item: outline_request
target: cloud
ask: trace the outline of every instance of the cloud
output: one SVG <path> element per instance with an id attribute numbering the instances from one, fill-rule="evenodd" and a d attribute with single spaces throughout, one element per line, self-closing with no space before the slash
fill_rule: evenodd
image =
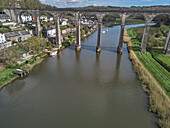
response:
<path id="1" fill-rule="evenodd" d="M 44 3 L 52 5 L 63 5 L 68 6 L 77 5 L 81 4 L 85 2 L 88 2 L 88 0 L 39 0 L 43 3 Z"/>
<path id="2" fill-rule="evenodd" d="M 157 0 L 40 0 L 42 3 L 47 4 L 54 6 L 61 7 L 76 7 L 91 6 L 91 5 L 96 6 L 119 6 L 124 7 L 137 6 L 141 6 L 158 5 L 169 5 L 169 0 L 161 0 L 163 1 Z"/>
<path id="3" fill-rule="evenodd" d="M 153 1 L 155 0 L 142 0 L 148 2 Z"/>

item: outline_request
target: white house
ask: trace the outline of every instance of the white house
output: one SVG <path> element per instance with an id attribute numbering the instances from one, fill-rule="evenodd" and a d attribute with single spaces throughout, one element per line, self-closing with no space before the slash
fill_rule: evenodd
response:
<path id="1" fill-rule="evenodd" d="M 81 24 L 85 25 L 89 25 L 89 22 L 87 21 L 81 21 Z"/>
<path id="2" fill-rule="evenodd" d="M 0 33 L 0 43 L 6 42 L 6 40 L 5 35 Z"/>
<path id="3" fill-rule="evenodd" d="M 43 34 L 44 36 L 49 38 L 54 37 L 56 37 L 56 29 L 53 27 L 49 27 L 51 28 L 48 28 L 44 30 L 43 29 Z"/>
<path id="4" fill-rule="evenodd" d="M 67 21 L 62 21 L 61 23 L 61 27 L 62 26 L 68 25 Z"/>
<path id="5" fill-rule="evenodd" d="M 61 24 L 60 23 L 61 26 L 68 25 L 68 19 L 64 19 L 66 18 L 60 20 Z"/>
<path id="6" fill-rule="evenodd" d="M 41 15 L 40 18 L 40 20 L 47 22 L 53 21 L 54 19 L 54 18 L 49 16 L 43 15 Z"/>
<path id="7" fill-rule="evenodd" d="M 40 20 L 47 22 L 48 20 L 47 16 L 45 15 L 41 15 L 40 18 Z"/>
<path id="8" fill-rule="evenodd" d="M 47 36 L 50 37 L 56 37 L 56 29 L 49 29 L 47 32 Z"/>
<path id="9" fill-rule="evenodd" d="M 11 21 L 10 17 L 6 14 L 0 14 L 0 22 L 4 23 L 5 22 L 10 22 Z"/>
<path id="10" fill-rule="evenodd" d="M 11 41 L 7 41 L 5 37 L 5 34 L 1 34 L 0 32 L 0 50 L 4 49 L 4 46 L 6 48 L 12 46 L 12 45 Z"/>
<path id="11" fill-rule="evenodd" d="M 32 22 L 32 16 L 28 14 L 24 13 L 21 15 L 21 22 L 23 23 L 28 22 Z"/>
<path id="12" fill-rule="evenodd" d="M 53 21 L 55 19 L 52 17 L 48 16 L 47 19 L 48 17 L 48 21 Z"/>
<path id="13" fill-rule="evenodd" d="M 51 27 L 43 30 L 42 32 L 43 36 L 45 36 L 47 38 L 55 38 L 56 36 L 56 31 L 55 26 L 51 26 Z M 63 42 L 63 36 L 61 34 L 61 42 Z"/>
<path id="14" fill-rule="evenodd" d="M 15 26 L 17 24 L 14 22 L 3 22 L 2 25 L 7 26 Z"/>

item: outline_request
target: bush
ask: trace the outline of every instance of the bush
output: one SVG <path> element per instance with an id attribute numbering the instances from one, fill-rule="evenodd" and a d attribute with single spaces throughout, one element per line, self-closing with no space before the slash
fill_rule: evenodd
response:
<path id="1" fill-rule="evenodd" d="M 12 45 L 13 44 L 17 43 L 17 41 L 12 41 Z"/>
<path id="2" fill-rule="evenodd" d="M 144 33 L 140 33 L 139 34 L 138 33 L 136 37 L 138 40 L 142 40 L 143 34 Z"/>
<path id="3" fill-rule="evenodd" d="M 152 42 L 148 42 L 147 44 L 147 48 L 151 49 L 153 47 L 153 43 Z"/>
<path id="4" fill-rule="evenodd" d="M 11 69 L 17 67 L 14 65 L 10 64 L 5 67 L 7 69 Z"/>
<path id="5" fill-rule="evenodd" d="M 34 55 L 29 61 L 28 59 L 28 63 L 31 64 L 35 62 L 36 58 Z"/>

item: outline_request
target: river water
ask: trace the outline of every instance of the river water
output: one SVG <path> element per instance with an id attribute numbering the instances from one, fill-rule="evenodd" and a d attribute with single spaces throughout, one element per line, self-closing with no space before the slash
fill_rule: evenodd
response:
<path id="1" fill-rule="evenodd" d="M 74 45 L 65 49 L 55 57 L 48 58 L 41 64 L 35 67 L 28 77 L 23 79 L 19 79 L 2 89 L 0 93 L 0 128 L 157 128 L 158 120 L 153 113 L 148 112 L 148 100 L 147 96 L 141 87 L 141 83 L 133 71 L 126 45 L 123 46 L 123 52 L 122 56 L 117 54 L 116 51 L 118 44 L 120 30 L 120 26 L 108 28 L 102 28 L 107 32 L 102 35 L 102 50 L 100 54 L 96 54 L 97 32 L 85 39 L 82 43 L 82 48 L 81 52 L 76 53 L 74 49 Z M 138 25 L 127 25 L 126 27 L 133 27 Z"/>

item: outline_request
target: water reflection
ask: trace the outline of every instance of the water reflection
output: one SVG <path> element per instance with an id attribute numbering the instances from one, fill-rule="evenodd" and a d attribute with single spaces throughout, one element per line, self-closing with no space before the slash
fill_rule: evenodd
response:
<path id="1" fill-rule="evenodd" d="M 62 54 L 60 50 L 57 55 L 57 59 L 60 60 L 62 58 Z"/>
<path id="2" fill-rule="evenodd" d="M 82 49 L 88 50 L 91 51 L 96 52 L 96 46 L 86 45 L 82 45 Z"/>
<path id="3" fill-rule="evenodd" d="M 96 53 L 96 59 L 94 67 L 95 71 L 94 69 L 95 73 L 94 75 L 97 83 L 100 84 L 101 79 L 101 75 L 100 72 L 101 74 L 100 69 L 100 53 Z"/>
<path id="4" fill-rule="evenodd" d="M 75 57 L 76 61 L 75 66 L 76 75 L 75 73 L 76 77 L 75 80 L 81 82 L 82 76 L 81 64 L 80 61 L 81 51 L 76 52 L 75 50 L 76 59 Z"/>
<path id="5" fill-rule="evenodd" d="M 77 63 L 78 62 L 80 62 L 81 51 L 77 52 L 75 52 L 76 56 Z"/>
<path id="6" fill-rule="evenodd" d="M 60 50 L 57 55 L 57 67 L 59 68 L 57 68 L 59 72 L 62 72 L 62 52 Z"/>
<path id="7" fill-rule="evenodd" d="M 99 65 L 100 53 L 101 52 L 96 52 L 96 64 Z"/>
<path id="8" fill-rule="evenodd" d="M 117 82 L 119 81 L 119 76 L 120 70 L 120 66 L 122 55 L 121 54 L 117 54 L 116 64 L 115 69 L 115 74 L 114 81 Z"/>
<path id="9" fill-rule="evenodd" d="M 117 53 L 117 47 L 104 46 L 101 46 L 101 50 L 112 52 Z"/>

